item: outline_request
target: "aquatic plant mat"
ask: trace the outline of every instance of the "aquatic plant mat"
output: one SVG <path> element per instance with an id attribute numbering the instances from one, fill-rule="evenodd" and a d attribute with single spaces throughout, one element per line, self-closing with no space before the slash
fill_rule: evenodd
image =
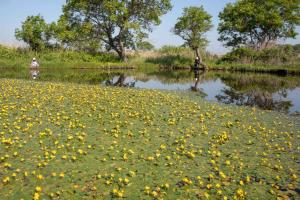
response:
<path id="1" fill-rule="evenodd" d="M 109 199 L 114 198 L 137 199 L 253 199 L 299 198 L 299 162 L 300 126 L 298 119 L 271 112 L 265 112 L 250 108 L 220 105 L 167 92 L 151 90 L 144 90 L 104 87 L 66 83 L 39 82 L 9 79 L 0 79 L 0 192 L 1 199 Z"/>

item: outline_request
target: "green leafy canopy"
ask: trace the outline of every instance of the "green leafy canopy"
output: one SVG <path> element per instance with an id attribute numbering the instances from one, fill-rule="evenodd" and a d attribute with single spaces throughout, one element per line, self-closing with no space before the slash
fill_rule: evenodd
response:
<path id="1" fill-rule="evenodd" d="M 41 50 L 50 46 L 50 40 L 51 40 L 53 36 L 54 26 L 53 24 L 46 24 L 46 23 L 43 17 L 39 15 L 35 16 L 28 16 L 24 22 L 22 22 L 22 26 L 21 29 L 16 29 L 15 31 L 15 35 L 18 40 L 23 41 L 29 45 L 32 50 L 36 51 Z"/>
<path id="2" fill-rule="evenodd" d="M 194 50 L 207 45 L 208 42 L 205 37 L 204 34 L 212 28 L 211 19 L 212 17 L 204 10 L 203 6 L 199 7 L 190 7 L 184 8 L 183 16 L 179 17 L 177 22 L 174 27 L 173 32 L 177 35 L 179 35 L 184 41 L 185 39 L 186 44 Z"/>
<path id="3" fill-rule="evenodd" d="M 107 49 L 116 51 L 123 60 L 125 57 L 125 48 L 135 48 L 136 43 L 146 37 L 147 37 L 147 31 L 152 31 L 152 26 L 160 24 L 160 16 L 164 14 L 172 8 L 170 0 L 146 0 L 148 1 L 140 0 L 92 0 L 88 1 L 82 0 L 67 0 L 67 2 L 63 9 L 64 14 L 62 17 L 66 19 L 66 21 L 70 27 L 80 27 L 84 24 L 88 23 L 91 27 L 89 34 L 91 38 L 96 38 L 103 43 L 104 43 Z"/>
<path id="4" fill-rule="evenodd" d="M 201 7 L 190 7 L 184 8 L 183 15 L 184 16 L 179 17 L 175 26 L 173 30 L 174 33 L 179 36 L 185 41 L 185 45 L 188 46 L 195 51 L 195 53 L 200 60 L 201 65 L 202 63 L 202 58 L 200 54 L 199 48 L 204 47 L 206 46 L 208 42 L 206 38 L 205 37 L 205 33 L 211 29 L 212 28 L 212 24 L 211 20 L 212 16 L 207 13 L 204 9 L 202 5 Z"/>
<path id="5" fill-rule="evenodd" d="M 295 27 L 300 24 L 300 0 L 269 0 L 265 1 L 259 0 L 240 0 L 236 2 L 227 4 L 223 11 L 219 14 L 220 22 L 218 29 L 220 35 L 219 40 L 225 43 L 226 46 L 233 47 L 247 46 L 256 49 L 263 49 L 280 39 L 291 38 L 295 38 L 297 34 Z"/>

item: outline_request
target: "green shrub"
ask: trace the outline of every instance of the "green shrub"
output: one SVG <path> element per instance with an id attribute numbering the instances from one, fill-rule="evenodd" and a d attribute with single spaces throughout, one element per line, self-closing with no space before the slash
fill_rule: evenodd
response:
<path id="1" fill-rule="evenodd" d="M 300 44 L 297 44 L 293 46 L 295 53 L 300 54 Z"/>
<path id="2" fill-rule="evenodd" d="M 18 65 L 22 62 L 22 66 L 28 65 L 33 57 L 35 57 L 42 63 L 52 63 L 56 64 L 63 63 L 89 63 L 110 62 L 119 62 L 118 58 L 115 54 L 111 53 L 104 52 L 104 53 L 100 52 L 93 55 L 81 51 L 63 50 L 46 50 L 38 52 L 34 52 L 27 48 L 11 48 L 0 45 L 0 58 L 3 62 L 1 63 L 11 63 L 8 65 L 13 66 Z"/>
<path id="3" fill-rule="evenodd" d="M 146 59 L 146 62 L 156 64 L 167 67 L 187 67 L 193 64 L 195 57 L 195 52 L 189 48 L 188 47 L 180 46 L 175 46 L 167 45 L 162 47 L 156 51 L 157 55 L 157 56 Z M 216 57 L 215 55 L 211 55 L 211 54 L 203 50 L 201 50 L 201 55 L 204 62 L 208 62 L 212 61 L 217 58 Z"/>
<path id="4" fill-rule="evenodd" d="M 193 62 L 192 58 L 190 58 L 178 55 L 165 55 L 165 56 L 150 58 L 146 59 L 146 62 L 150 63 L 157 64 L 168 67 L 185 67 L 190 66 Z"/>
<path id="5" fill-rule="evenodd" d="M 271 65 L 278 64 L 287 64 L 292 63 L 295 61 L 296 57 L 296 53 L 294 48 L 290 45 L 280 45 L 271 48 L 267 48 L 260 51 L 256 51 L 252 49 L 244 47 L 236 49 L 225 55 L 217 62 L 220 63 L 232 63 L 253 64 L 273 64 Z"/>

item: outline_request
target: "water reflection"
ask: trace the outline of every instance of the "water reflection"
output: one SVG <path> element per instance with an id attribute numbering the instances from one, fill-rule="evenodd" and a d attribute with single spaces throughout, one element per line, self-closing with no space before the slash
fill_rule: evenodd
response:
<path id="1" fill-rule="evenodd" d="M 199 68 L 194 68 L 193 72 L 194 74 L 194 81 L 195 81 L 194 85 L 192 85 L 190 89 L 192 92 L 196 92 L 202 94 L 200 95 L 204 97 L 208 95 L 204 92 L 203 91 L 199 86 L 198 88 L 199 83 L 203 83 L 205 80 L 205 75 L 206 71 L 204 70 L 199 70 Z"/>
<path id="2" fill-rule="evenodd" d="M 126 82 L 126 78 L 124 73 L 123 73 L 118 76 L 119 77 L 114 77 L 113 79 L 107 80 L 105 81 L 105 85 L 108 86 L 126 87 L 135 87 L 136 80 L 135 82 L 135 80 L 128 82 Z"/>
<path id="3" fill-rule="evenodd" d="M 96 84 L 100 84 L 108 86 L 129 87 L 153 89 L 176 90 L 191 91 L 196 97 L 201 96 L 208 100 L 230 104 L 251 106 L 255 106 L 262 109 L 293 113 L 300 112 L 300 78 L 296 76 L 287 76 L 285 77 L 267 74 L 242 73 L 224 72 L 215 72 L 193 71 L 168 71 L 150 70 L 146 71 L 134 70 L 112 70 L 108 71 L 102 70 L 84 70 L 80 69 L 74 70 L 69 69 L 65 70 L 59 69 L 40 69 L 22 70 L 9 68 L 9 69 L 0 68 L 0 78 L 13 78 L 36 79 L 40 81 L 51 81 L 56 82 L 60 81 L 80 83 Z"/>
<path id="4" fill-rule="evenodd" d="M 40 72 L 39 71 L 37 68 L 31 68 L 30 70 L 30 74 L 32 78 L 33 79 L 39 78 L 38 77 Z"/>
<path id="5" fill-rule="evenodd" d="M 233 104 L 241 106 L 255 106 L 265 110 L 274 110 L 284 112 L 288 112 L 293 105 L 291 101 L 291 100 L 278 99 L 274 99 L 272 93 L 268 92 L 269 91 L 255 90 L 251 90 L 243 93 L 235 90 L 232 88 L 227 89 L 227 88 L 222 90 L 222 93 L 216 96 L 216 99 L 220 102 L 227 104 Z M 284 90 L 280 92 L 279 92 L 283 98 L 286 97 L 286 91 Z"/>

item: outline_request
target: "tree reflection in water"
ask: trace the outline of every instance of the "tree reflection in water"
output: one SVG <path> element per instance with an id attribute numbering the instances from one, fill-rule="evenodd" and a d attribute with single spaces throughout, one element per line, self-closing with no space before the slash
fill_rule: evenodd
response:
<path id="1" fill-rule="evenodd" d="M 121 73 L 117 79 L 118 80 L 114 82 L 114 79 L 116 78 L 111 79 L 106 81 L 105 84 L 106 86 L 110 86 L 125 87 L 135 87 L 136 80 L 135 82 L 135 80 L 130 82 L 126 82 L 126 78 L 125 74 L 122 73 L 122 75 Z"/>
<path id="2" fill-rule="evenodd" d="M 267 110 L 274 110 L 284 112 L 288 112 L 290 108 L 291 108 L 293 104 L 290 100 L 275 100 L 273 96 L 270 92 L 257 89 L 253 89 L 249 91 L 243 93 L 237 91 L 232 88 L 225 88 L 227 89 L 223 89 L 221 94 L 217 95 L 216 97 L 218 101 L 227 104 L 233 104 L 241 106 L 243 105 L 248 106 L 254 106 Z M 280 97 L 285 98 L 287 95 L 287 91 L 284 89 L 277 93 Z"/>
<path id="3" fill-rule="evenodd" d="M 201 94 L 200 95 L 204 97 L 208 95 L 204 92 L 203 91 L 201 88 L 198 88 L 199 82 L 200 84 L 203 83 L 205 81 L 205 77 L 206 71 L 202 71 L 201 69 L 201 71 L 196 69 L 195 71 L 194 69 L 194 76 L 195 84 L 191 86 L 190 90 L 193 92 L 197 92 Z"/>

